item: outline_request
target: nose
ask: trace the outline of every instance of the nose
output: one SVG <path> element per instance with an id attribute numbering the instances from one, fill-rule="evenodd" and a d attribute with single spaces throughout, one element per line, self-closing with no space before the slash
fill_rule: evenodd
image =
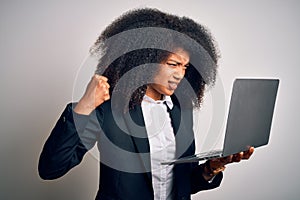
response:
<path id="1" fill-rule="evenodd" d="M 179 80 L 183 79 L 183 78 L 185 74 L 185 67 L 181 66 L 178 66 L 176 69 L 175 73 L 174 74 L 174 78 L 179 81 Z"/>

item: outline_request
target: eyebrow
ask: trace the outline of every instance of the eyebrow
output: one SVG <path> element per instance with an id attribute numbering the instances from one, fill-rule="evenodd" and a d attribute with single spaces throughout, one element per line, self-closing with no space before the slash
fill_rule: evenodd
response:
<path id="1" fill-rule="evenodd" d="M 177 64 L 182 65 L 182 63 L 172 59 L 168 59 L 167 62 L 170 61 L 175 62 Z M 189 66 L 189 61 L 185 66 L 184 64 L 185 67 Z"/>

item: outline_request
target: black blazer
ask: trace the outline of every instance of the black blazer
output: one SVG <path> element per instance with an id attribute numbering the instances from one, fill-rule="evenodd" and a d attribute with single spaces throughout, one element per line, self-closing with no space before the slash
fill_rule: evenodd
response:
<path id="1" fill-rule="evenodd" d="M 101 155 L 100 164 L 100 179 L 99 188 L 96 199 L 107 200 L 139 200 L 141 199 L 150 200 L 154 199 L 151 176 L 150 149 L 141 108 L 142 107 L 138 106 L 126 113 L 120 112 L 112 112 L 111 101 L 107 101 L 100 106 L 89 116 L 80 115 L 73 112 L 71 103 L 67 106 L 55 126 L 45 144 L 41 154 L 38 166 L 40 177 L 44 179 L 54 179 L 62 176 L 72 168 L 80 163 L 86 152 L 94 146 L 96 142 Z M 174 195 L 174 199 L 190 199 L 191 194 L 204 190 L 216 188 L 220 185 L 222 178 L 222 173 L 218 174 L 211 183 L 204 180 L 202 176 L 202 166 L 195 163 L 189 163 L 185 164 L 177 164 L 174 168 L 174 182 L 173 187 Z M 177 157 L 192 155 L 195 153 L 195 146 L 192 125 L 193 119 L 191 109 L 180 109 L 179 105 L 175 101 L 173 109 L 169 111 L 176 139 L 176 153 Z"/>

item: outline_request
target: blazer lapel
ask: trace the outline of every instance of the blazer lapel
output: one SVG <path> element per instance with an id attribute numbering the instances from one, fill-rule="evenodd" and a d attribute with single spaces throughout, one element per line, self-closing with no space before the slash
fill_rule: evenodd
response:
<path id="1" fill-rule="evenodd" d="M 176 144 L 176 158 L 178 158 L 186 156 L 189 154 L 193 154 L 194 153 L 192 149 L 190 149 L 191 145 L 194 145 L 194 141 L 193 122 L 193 116 L 192 109 L 181 109 L 178 105 L 174 104 L 174 106 L 172 110 L 170 110 L 170 116 L 175 136 Z"/>
<path id="2" fill-rule="evenodd" d="M 142 112 L 141 106 L 135 106 L 135 108 L 124 114 L 124 116 L 125 122 L 130 134 L 134 144 L 135 145 L 136 153 L 139 154 L 140 159 L 144 167 L 144 172 L 148 172 L 147 175 L 151 181 L 151 168 L 150 151 L 150 147 L 148 138 L 145 126 L 144 119 Z M 151 182 L 151 186 L 152 184 L 152 180 Z"/>
<path id="3" fill-rule="evenodd" d="M 181 118 L 181 114 L 180 109 L 179 107 L 175 105 L 173 108 L 174 109 L 169 110 L 171 109 L 168 109 L 169 115 L 170 113 L 171 122 L 175 136 L 176 136 L 179 129 L 181 119 L 179 118 Z"/>

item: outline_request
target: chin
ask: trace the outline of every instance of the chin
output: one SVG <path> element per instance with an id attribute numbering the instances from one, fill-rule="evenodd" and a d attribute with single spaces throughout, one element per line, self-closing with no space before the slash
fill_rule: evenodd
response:
<path id="1" fill-rule="evenodd" d="M 166 91 L 164 94 L 164 95 L 169 96 L 173 95 L 174 93 L 174 91 Z"/>

